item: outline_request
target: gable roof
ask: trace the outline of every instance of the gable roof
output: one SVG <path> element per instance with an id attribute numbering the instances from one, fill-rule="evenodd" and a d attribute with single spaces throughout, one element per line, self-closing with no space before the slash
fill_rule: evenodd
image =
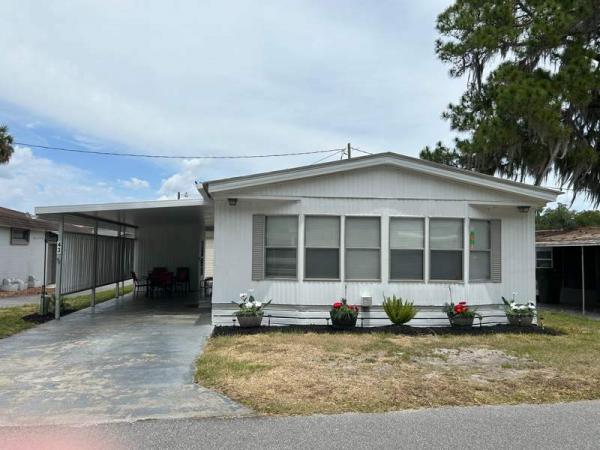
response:
<path id="1" fill-rule="evenodd" d="M 540 247 L 578 246 L 600 246 L 600 227 L 584 227 L 571 230 L 540 230 L 536 231 L 536 245 Z"/>
<path id="2" fill-rule="evenodd" d="M 383 165 L 408 169 L 415 172 L 487 188 L 519 195 L 546 202 L 555 200 L 561 192 L 554 189 L 530 185 L 445 165 L 429 161 L 389 152 L 349 159 L 268 172 L 236 177 L 214 180 L 203 183 L 200 192 L 203 196 L 209 196 L 213 193 L 223 192 L 274 183 L 289 181 Z"/>

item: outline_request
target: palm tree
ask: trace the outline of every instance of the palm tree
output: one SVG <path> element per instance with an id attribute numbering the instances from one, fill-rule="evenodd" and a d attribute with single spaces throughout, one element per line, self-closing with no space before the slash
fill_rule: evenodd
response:
<path id="1" fill-rule="evenodd" d="M 13 144 L 13 140 L 12 136 L 8 132 L 8 127 L 3 125 L 0 128 L 0 165 L 8 162 L 10 158 L 14 151 Z"/>

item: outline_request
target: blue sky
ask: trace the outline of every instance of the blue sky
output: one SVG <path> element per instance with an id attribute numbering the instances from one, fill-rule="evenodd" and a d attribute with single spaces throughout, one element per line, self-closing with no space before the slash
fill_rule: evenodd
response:
<path id="1" fill-rule="evenodd" d="M 450 142 L 453 136 L 440 115 L 448 103 L 457 99 L 464 87 L 464 80 L 449 79 L 447 68 L 434 57 L 435 17 L 451 2 L 439 0 L 417 2 L 383 1 L 176 1 L 89 0 L 44 2 L 23 0 L 4 0 L 0 26 L 0 123 L 6 123 L 17 141 L 44 145 L 118 152 L 189 155 L 236 155 L 310 151 L 343 147 L 347 142 L 371 152 L 392 151 L 416 156 L 423 147 L 439 140 Z M 174 198 L 179 190 L 195 197 L 194 182 L 311 163 L 321 155 L 251 160 L 219 161 L 188 160 L 176 161 L 112 158 L 19 147 L 9 165 L 0 166 L 0 205 L 30 212 L 39 205 Z M 576 207 L 587 206 L 579 200 Z"/>

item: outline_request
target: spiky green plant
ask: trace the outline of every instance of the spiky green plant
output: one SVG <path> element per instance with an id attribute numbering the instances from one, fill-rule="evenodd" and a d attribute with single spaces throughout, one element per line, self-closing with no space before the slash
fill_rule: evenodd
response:
<path id="1" fill-rule="evenodd" d="M 407 300 L 403 301 L 402 297 L 396 297 L 395 294 L 391 297 L 385 297 L 384 294 L 383 308 L 391 322 L 397 325 L 401 325 L 407 323 L 416 316 L 417 308 L 412 304 L 414 303 Z"/>

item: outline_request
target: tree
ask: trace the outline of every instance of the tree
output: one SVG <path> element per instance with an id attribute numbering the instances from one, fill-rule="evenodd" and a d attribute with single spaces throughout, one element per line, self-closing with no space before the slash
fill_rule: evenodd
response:
<path id="1" fill-rule="evenodd" d="M 436 52 L 440 60 L 450 65 L 450 76 L 467 78 L 467 87 L 457 104 L 451 104 L 442 116 L 449 121 L 452 129 L 460 133 L 455 143 L 455 151 L 462 167 L 524 181 L 530 176 L 538 186 L 553 171 L 561 184 L 570 185 L 576 193 L 585 193 L 595 204 L 600 204 L 600 0 L 458 0 L 438 16 L 437 29 L 441 36 L 436 42 Z M 437 155 L 425 152 L 422 156 L 428 159 Z"/>
<path id="2" fill-rule="evenodd" d="M 12 155 L 14 151 L 13 144 L 13 140 L 12 136 L 8 132 L 7 126 L 0 126 L 0 164 L 7 163 Z"/>
<path id="3" fill-rule="evenodd" d="M 564 204 L 558 204 L 557 208 L 545 208 L 541 209 L 536 212 L 536 229 L 542 230 L 555 229 L 571 230 L 580 227 L 600 227 L 600 211 L 592 210 L 578 212 L 571 210 Z"/>

